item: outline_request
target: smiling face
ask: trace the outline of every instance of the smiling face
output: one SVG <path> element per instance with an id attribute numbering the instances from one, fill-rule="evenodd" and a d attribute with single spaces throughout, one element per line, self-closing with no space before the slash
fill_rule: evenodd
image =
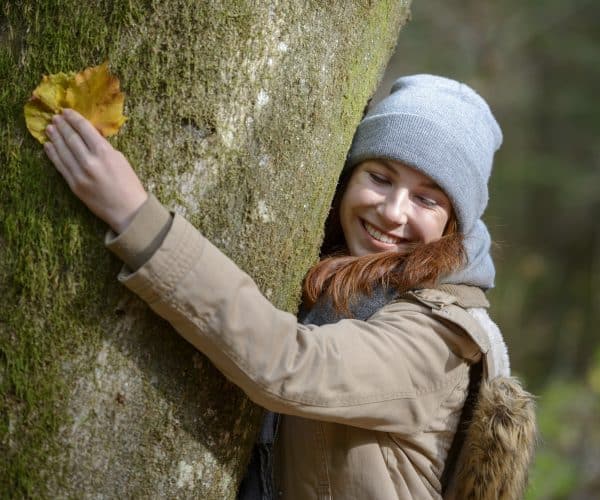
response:
<path id="1" fill-rule="evenodd" d="M 452 209 L 450 201 L 443 191 L 427 176 L 397 161 L 376 159 L 366 161 L 355 167 L 341 201 L 340 208 L 340 222 L 350 255 L 357 256 L 392 250 L 405 250 L 408 244 L 427 243 L 440 239 L 443 234 Z"/>

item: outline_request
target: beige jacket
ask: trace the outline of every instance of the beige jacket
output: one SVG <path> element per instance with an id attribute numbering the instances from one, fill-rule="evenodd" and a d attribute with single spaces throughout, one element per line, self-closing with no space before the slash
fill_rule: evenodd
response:
<path id="1" fill-rule="evenodd" d="M 250 399 L 269 410 L 284 414 L 276 447 L 276 485 L 282 499 L 418 499 L 441 498 L 441 476 L 467 394 L 470 366 L 489 350 L 489 339 L 465 308 L 489 306 L 484 295 L 477 287 L 447 286 L 437 290 L 417 290 L 382 308 L 367 321 L 349 319 L 319 327 L 299 324 L 294 315 L 277 309 L 261 294 L 254 282 L 182 217 L 170 214 L 151 196 L 122 235 L 108 234 L 107 245 L 127 264 L 118 278 L 214 363 L 223 374 L 244 390 Z"/>

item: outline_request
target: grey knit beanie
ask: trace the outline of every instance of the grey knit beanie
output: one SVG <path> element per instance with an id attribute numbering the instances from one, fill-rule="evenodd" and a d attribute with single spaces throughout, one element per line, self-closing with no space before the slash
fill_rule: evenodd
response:
<path id="1" fill-rule="evenodd" d="M 370 110 L 358 126 L 347 160 L 346 168 L 351 168 L 368 159 L 382 158 L 400 161 L 427 175 L 441 187 L 450 199 L 458 221 L 459 229 L 464 235 L 468 261 L 464 269 L 446 278 L 443 282 L 471 284 L 490 289 L 494 281 L 494 267 L 489 253 L 490 237 L 486 227 L 480 219 L 488 203 L 488 182 L 495 153 L 502 143 L 502 132 L 488 105 L 475 91 L 465 84 L 439 76 L 421 74 L 400 78 L 394 84 L 389 95 Z"/>

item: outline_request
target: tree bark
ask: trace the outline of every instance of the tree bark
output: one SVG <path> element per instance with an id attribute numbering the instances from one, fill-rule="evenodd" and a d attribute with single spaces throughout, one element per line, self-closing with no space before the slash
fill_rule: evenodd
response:
<path id="1" fill-rule="evenodd" d="M 302 276 L 317 257 L 323 222 L 355 127 L 393 48 L 399 28 L 407 18 L 409 1 L 281 2 L 166 0 L 95 1 L 63 0 L 3 0 L 0 27 L 0 381 L 2 396 L 0 489 L 15 497 L 156 497 L 233 498 L 255 436 L 261 412 L 230 384 L 197 352 L 114 280 L 120 265 L 100 244 L 105 227 L 76 200 L 26 129 L 21 109 L 44 73 L 80 70 L 108 59 L 126 94 L 127 123 L 113 142 L 129 158 L 149 190 L 170 208 L 183 214 L 257 281 L 265 295 L 278 307 L 295 312 Z"/>

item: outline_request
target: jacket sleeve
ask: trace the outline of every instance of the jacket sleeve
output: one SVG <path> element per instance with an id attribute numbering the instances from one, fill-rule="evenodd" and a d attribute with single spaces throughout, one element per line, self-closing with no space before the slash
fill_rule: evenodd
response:
<path id="1" fill-rule="evenodd" d="M 456 346 L 463 342 L 472 347 L 465 335 L 427 313 L 427 308 L 408 302 L 398 302 L 387 305 L 367 321 L 349 319 L 319 327 L 299 324 L 294 315 L 277 309 L 262 295 L 254 282 L 182 217 L 175 215 L 166 235 L 150 258 L 133 273 L 125 268 L 118 277 L 124 284 L 148 303 L 155 312 L 170 322 L 181 335 L 209 358 L 226 377 L 243 389 L 254 402 L 272 411 L 392 432 L 414 432 L 423 426 L 451 391 L 466 381 L 467 364 L 456 352 Z"/>

